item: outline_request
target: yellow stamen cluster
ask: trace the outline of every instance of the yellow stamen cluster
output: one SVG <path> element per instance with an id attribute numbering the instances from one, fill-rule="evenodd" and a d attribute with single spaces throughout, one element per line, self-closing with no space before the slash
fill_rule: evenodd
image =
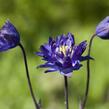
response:
<path id="1" fill-rule="evenodd" d="M 61 46 L 60 46 L 59 50 L 61 53 L 62 51 L 64 55 L 66 55 L 66 51 L 68 47 L 69 46 L 65 46 L 63 45 Z"/>
<path id="2" fill-rule="evenodd" d="M 68 46 L 66 46 L 62 45 L 61 47 L 60 45 L 59 51 L 63 53 L 64 55 L 65 56 L 66 56 L 66 52 L 68 48 Z M 73 51 L 72 53 L 73 49 L 71 47 L 70 50 L 71 54 L 72 52 L 71 57 L 73 55 Z"/>

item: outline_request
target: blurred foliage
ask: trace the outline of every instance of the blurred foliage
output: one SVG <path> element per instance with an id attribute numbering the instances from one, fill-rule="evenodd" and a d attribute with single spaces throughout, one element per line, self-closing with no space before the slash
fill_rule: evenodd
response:
<path id="1" fill-rule="evenodd" d="M 28 54 L 28 60 L 30 69 L 30 73 L 33 86 L 37 98 L 42 100 L 42 105 L 44 109 L 65 109 L 64 100 L 63 81 L 63 77 L 58 73 L 43 74 L 44 69 L 36 69 L 37 65 L 43 62 L 34 54 L 38 49 L 40 45 L 47 41 L 48 36 L 55 36 L 63 33 L 72 32 L 75 36 L 76 41 L 77 43 L 81 41 L 87 39 L 89 42 L 90 36 L 94 33 L 96 25 L 106 16 L 109 14 L 109 1 L 105 0 L 0 0 L 0 25 L 2 26 L 6 19 L 9 18 L 11 22 L 15 25 L 19 32 L 21 36 L 21 40 L 25 47 Z M 7 51 L 9 52 L 0 53 L 0 109 L 34 109 L 34 105 L 31 98 L 28 87 L 23 62 L 22 55 L 20 50 L 17 46 L 17 48 Z M 95 61 L 91 62 L 91 81 L 90 88 L 89 97 L 86 109 L 109 109 L 109 66 L 109 60 L 108 58 L 109 52 L 107 49 L 109 45 L 108 41 L 103 41 L 98 38 L 96 38 L 93 44 L 92 55 L 95 59 Z M 86 63 L 84 63 L 84 67 L 79 71 L 74 72 L 72 78 L 69 78 L 69 88 L 70 108 L 77 109 L 79 108 L 79 103 L 84 94 L 86 78 L 86 71 L 85 67 Z"/>

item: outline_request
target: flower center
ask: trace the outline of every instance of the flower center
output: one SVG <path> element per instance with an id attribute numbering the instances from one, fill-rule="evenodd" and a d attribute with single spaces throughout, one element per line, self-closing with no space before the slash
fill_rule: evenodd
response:
<path id="1" fill-rule="evenodd" d="M 73 55 L 74 51 L 72 47 L 68 47 L 67 45 L 65 46 L 63 45 L 59 47 L 59 52 L 64 54 L 65 57 L 67 52 L 68 52 L 67 56 L 68 54 L 71 58 Z"/>
<path id="2" fill-rule="evenodd" d="M 68 46 L 66 46 L 62 45 L 61 47 L 60 45 L 59 51 L 63 53 L 65 56 L 66 54 L 66 52 L 68 48 Z"/>

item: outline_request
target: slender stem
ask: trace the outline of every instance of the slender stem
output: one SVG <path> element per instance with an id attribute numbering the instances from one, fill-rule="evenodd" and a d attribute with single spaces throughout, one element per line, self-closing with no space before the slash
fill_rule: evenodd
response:
<path id="1" fill-rule="evenodd" d="M 23 54 L 24 60 L 25 65 L 26 73 L 27 78 L 30 91 L 31 95 L 35 105 L 36 109 L 40 109 L 40 108 L 36 100 L 32 87 L 30 78 L 29 73 L 27 61 L 27 59 L 26 55 L 25 50 L 21 43 L 20 42 L 19 46 L 21 49 Z"/>
<path id="2" fill-rule="evenodd" d="M 82 103 L 80 109 L 84 109 L 87 101 L 89 91 L 90 79 L 90 59 L 88 59 L 87 62 L 87 77 L 86 88 L 84 98 Z M 93 40 L 96 35 L 97 34 L 93 34 L 90 40 L 89 45 L 88 54 L 86 54 L 90 57 L 91 48 Z"/>
<path id="3" fill-rule="evenodd" d="M 67 76 L 64 76 L 64 80 L 65 88 L 64 90 L 65 94 L 65 99 L 66 109 L 69 109 L 69 105 L 68 96 L 68 83 Z"/>
<path id="4" fill-rule="evenodd" d="M 84 109 L 87 101 L 89 91 L 90 79 L 90 59 L 88 59 L 87 62 L 87 81 L 86 86 L 85 95 L 82 103 L 80 107 L 80 109 Z M 88 52 L 87 56 L 91 57 L 90 56 L 91 48 L 94 37 L 98 35 L 100 33 L 107 30 L 108 29 L 104 29 L 102 30 L 97 33 L 93 34 L 91 38 L 90 39 Z"/>

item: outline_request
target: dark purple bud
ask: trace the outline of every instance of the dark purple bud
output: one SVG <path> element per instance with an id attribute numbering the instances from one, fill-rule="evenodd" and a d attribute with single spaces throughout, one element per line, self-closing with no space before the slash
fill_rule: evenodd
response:
<path id="1" fill-rule="evenodd" d="M 20 36 L 18 32 L 14 26 L 13 23 L 12 25 L 8 19 L 5 24 L 4 24 L 0 30 L 0 52 L 5 51 L 12 48 L 16 47 L 20 42 Z"/>
<path id="2" fill-rule="evenodd" d="M 97 36 L 103 39 L 109 39 L 109 16 L 108 16 L 100 22 L 97 26 L 96 28 L 96 32 Z"/>

